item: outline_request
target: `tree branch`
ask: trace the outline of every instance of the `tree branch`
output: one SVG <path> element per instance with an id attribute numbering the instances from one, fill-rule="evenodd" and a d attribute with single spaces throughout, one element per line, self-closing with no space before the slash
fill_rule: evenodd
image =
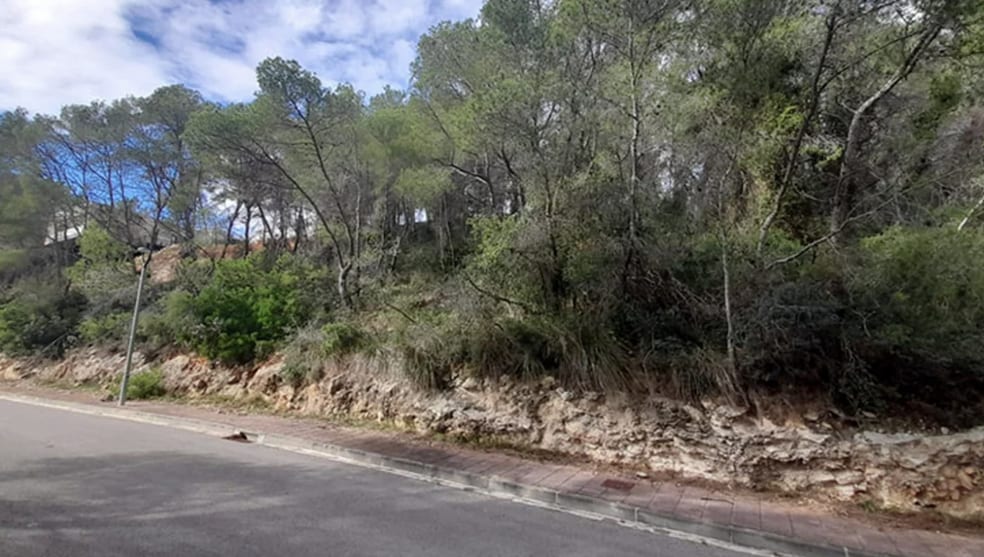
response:
<path id="1" fill-rule="evenodd" d="M 502 296 L 487 290 L 479 286 L 467 273 L 463 273 L 463 275 L 470 286 L 478 292 L 499 302 L 505 303 L 519 307 L 531 314 L 539 313 L 532 309 L 528 304 Z"/>

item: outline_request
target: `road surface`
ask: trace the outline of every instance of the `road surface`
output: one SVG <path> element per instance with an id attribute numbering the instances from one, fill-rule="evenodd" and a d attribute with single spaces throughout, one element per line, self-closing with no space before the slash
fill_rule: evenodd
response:
<path id="1" fill-rule="evenodd" d="M 389 556 L 414 557 L 523 556 L 600 557 L 604 556 L 735 557 L 745 554 L 474 493 L 319 458 L 152 425 L 75 413 L 0 400 L 0 556 L 92 557 L 119 556 Z"/>

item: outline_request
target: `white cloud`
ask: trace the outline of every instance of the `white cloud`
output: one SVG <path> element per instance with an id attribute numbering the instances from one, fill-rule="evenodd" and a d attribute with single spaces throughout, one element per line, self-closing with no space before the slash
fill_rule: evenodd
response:
<path id="1" fill-rule="evenodd" d="M 349 82 L 370 94 L 380 91 L 384 85 L 406 86 L 418 36 L 440 20 L 476 16 L 482 0 L 88 0 L 0 0 L 0 110 L 23 106 L 34 112 L 56 113 L 62 105 L 146 94 L 162 84 L 181 82 L 200 90 L 209 98 L 225 101 L 248 100 L 256 89 L 254 71 L 258 62 L 269 56 L 293 57 L 328 83 Z"/>
<path id="2" fill-rule="evenodd" d="M 5 76 L 0 85 L 0 110 L 23 105 L 35 111 L 55 112 L 62 104 L 87 102 L 100 97 L 118 97 L 127 94 L 145 94 L 169 80 L 163 66 L 155 57 L 153 49 L 131 36 L 120 9 L 123 0 L 94 0 L 83 2 L 72 2 L 68 0 L 0 0 L 0 75 Z"/>

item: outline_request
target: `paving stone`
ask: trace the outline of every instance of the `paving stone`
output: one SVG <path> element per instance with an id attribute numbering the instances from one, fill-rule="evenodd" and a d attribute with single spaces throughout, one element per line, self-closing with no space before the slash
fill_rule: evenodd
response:
<path id="1" fill-rule="evenodd" d="M 674 513 L 684 493 L 684 489 L 674 484 L 663 484 L 660 489 L 654 496 L 649 504 L 649 510 L 657 514 L 669 515 Z"/>
<path id="2" fill-rule="evenodd" d="M 789 514 L 784 508 L 763 502 L 760 509 L 761 525 L 762 530 L 772 533 L 788 537 L 792 536 L 793 532 Z"/>
<path id="3" fill-rule="evenodd" d="M 733 506 L 731 521 L 732 525 L 741 528 L 753 530 L 760 530 L 762 522 L 760 508 L 760 501 L 754 500 L 750 501 L 736 500 Z"/>
<path id="4" fill-rule="evenodd" d="M 690 488 L 685 488 L 684 492 L 677 505 L 673 514 L 678 517 L 695 521 L 700 521 L 706 504 L 706 499 L 700 497 L 696 497 L 691 492 Z"/>

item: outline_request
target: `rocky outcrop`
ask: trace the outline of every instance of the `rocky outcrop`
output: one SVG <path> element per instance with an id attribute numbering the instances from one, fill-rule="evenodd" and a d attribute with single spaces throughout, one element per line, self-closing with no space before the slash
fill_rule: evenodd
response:
<path id="1" fill-rule="evenodd" d="M 549 378 L 537 383 L 519 383 L 503 378 L 495 381 L 461 377 L 448 391 L 422 392 L 379 361 L 360 359 L 327 366 L 323 380 L 297 389 L 281 381 L 278 358 L 254 368 L 226 368 L 197 357 L 179 355 L 159 363 L 168 390 L 191 397 L 213 395 L 232 398 L 261 397 L 276 408 L 314 415 L 342 416 L 391 422 L 416 431 L 472 438 L 490 438 L 536 448 L 586 456 L 598 462 L 624 465 L 747 487 L 809 494 L 839 500 L 867 500 L 903 511 L 930 508 L 961 518 L 984 518 L 984 427 L 953 433 L 937 434 L 891 433 L 835 427 L 816 416 L 777 423 L 741 408 L 710 402 L 694 406 L 662 398 L 637 399 L 567 391 Z M 33 363 L 0 358 L 0 377 L 10 380 L 25 377 L 79 383 L 110 383 L 123 367 L 123 355 L 89 351 L 74 352 L 61 362 Z M 138 354 L 138 371 L 149 366 Z"/>

